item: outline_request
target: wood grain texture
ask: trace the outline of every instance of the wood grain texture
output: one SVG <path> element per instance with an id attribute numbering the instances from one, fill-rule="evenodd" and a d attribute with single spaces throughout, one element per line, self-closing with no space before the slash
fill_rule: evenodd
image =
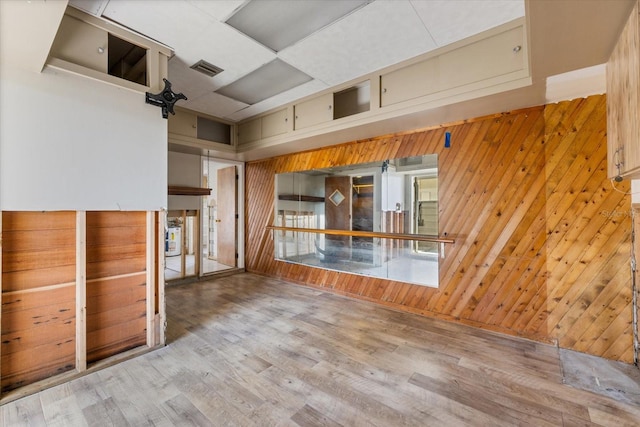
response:
<path id="1" fill-rule="evenodd" d="M 147 266 L 146 245 L 146 212 L 87 212 L 87 306 L 86 311 L 87 359 L 90 363 L 146 343 L 146 270 Z"/>
<path id="2" fill-rule="evenodd" d="M 640 373 L 625 375 L 619 367 L 636 369 L 623 363 L 604 360 L 540 343 L 394 310 L 374 304 L 257 275 L 244 273 L 190 284 L 167 286 L 168 346 L 27 397 L 0 404 L 0 424 L 4 426 L 57 425 L 178 426 L 446 426 L 636 426 L 640 423 L 639 384 L 620 387 L 624 380 L 637 379 Z M 578 388 L 572 378 L 592 380 L 596 374 L 604 387 Z M 581 363 L 585 358 L 598 359 L 592 363 Z M 614 384 L 621 392 L 606 390 Z"/>
<path id="3" fill-rule="evenodd" d="M 601 95 L 486 117 L 425 130 L 390 135 L 249 163 L 246 169 L 246 270 L 417 313 L 546 342 L 558 342 L 559 346 L 629 363 L 633 361 L 630 257 L 631 229 L 629 182 L 618 183 L 616 192 L 607 177 L 606 96 Z M 440 261 L 440 285 L 437 289 L 274 261 L 273 242 L 265 226 L 274 225 L 274 174 L 419 155 L 437 153 L 439 168 L 439 234 L 454 238 L 456 243 L 447 248 L 446 258 Z M 451 131 L 451 148 L 444 148 L 444 131 Z"/>
<path id="4" fill-rule="evenodd" d="M 76 251 L 75 230 L 76 217 L 74 212 L 2 212 L 2 294 L 0 383 L 3 393 L 75 368 L 75 278 Z"/>
<path id="5" fill-rule="evenodd" d="M 608 155 L 609 162 L 608 171 L 610 177 L 621 176 L 637 176 L 640 169 L 640 116 L 640 1 L 637 1 L 624 27 L 607 63 L 607 95 L 609 100 L 608 107 L 608 134 L 610 141 Z"/>

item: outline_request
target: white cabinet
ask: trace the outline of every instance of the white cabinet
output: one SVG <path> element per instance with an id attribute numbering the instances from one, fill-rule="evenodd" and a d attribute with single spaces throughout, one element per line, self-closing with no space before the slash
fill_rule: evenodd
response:
<path id="1" fill-rule="evenodd" d="M 286 133 L 289 129 L 289 118 L 288 109 L 282 109 L 284 110 L 277 111 L 261 118 L 261 138 L 267 138 Z"/>
<path id="2" fill-rule="evenodd" d="M 435 99 L 471 91 L 502 83 L 528 74 L 528 59 L 526 53 L 525 33 L 523 24 L 489 37 L 425 60 L 388 73 L 381 76 L 381 108 L 416 98 L 431 96 Z"/>
<path id="3" fill-rule="evenodd" d="M 331 122 L 333 119 L 333 93 L 329 93 L 300 103 L 294 106 L 295 120 L 295 130 L 303 129 L 312 126 L 322 123 Z"/>
<path id="4" fill-rule="evenodd" d="M 108 32 L 66 14 L 62 21 L 51 50 L 51 55 L 62 60 L 104 73 L 108 73 Z"/>
<path id="5" fill-rule="evenodd" d="M 610 178 L 619 177 L 640 177 L 640 9 L 640 0 L 635 5 L 607 64 L 607 137 L 608 159 L 608 174 Z"/>
<path id="6" fill-rule="evenodd" d="M 289 109 L 285 108 L 261 117 L 256 118 L 245 122 L 238 125 L 238 144 L 240 145 L 287 133 L 290 129 L 289 118 Z"/>
<path id="7" fill-rule="evenodd" d="M 182 110 L 176 109 L 175 111 L 176 115 L 170 115 L 168 119 L 168 132 L 189 137 L 196 138 L 197 134 L 197 115 L 189 113 Z"/>

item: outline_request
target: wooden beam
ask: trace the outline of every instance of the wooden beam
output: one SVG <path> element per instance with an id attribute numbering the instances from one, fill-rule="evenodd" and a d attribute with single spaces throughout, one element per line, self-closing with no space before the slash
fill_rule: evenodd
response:
<path id="1" fill-rule="evenodd" d="M 168 195 L 175 195 L 198 196 L 207 196 L 211 194 L 211 189 L 207 188 L 192 187 L 178 186 L 173 186 L 169 185 L 168 188 Z"/>
<path id="2" fill-rule="evenodd" d="M 86 250 L 86 211 L 77 211 L 76 214 L 76 369 L 79 373 L 85 371 L 87 367 L 86 348 Z"/>
<path id="3" fill-rule="evenodd" d="M 2 290 L 3 292 L 2 279 L 3 274 L 2 267 L 2 259 L 3 247 L 2 230 L 3 232 L 2 223 L 3 212 L 0 209 L 0 326 L 2 323 Z M 2 370 L 2 349 L 0 345 L 0 381 L 2 376 L 1 374 Z"/>
<path id="4" fill-rule="evenodd" d="M 156 345 L 155 338 L 155 272 L 154 266 L 155 262 L 155 243 L 156 239 L 155 232 L 155 217 L 153 211 L 147 211 L 146 216 L 147 221 L 146 228 L 146 292 L 146 311 L 147 333 L 147 347 L 153 347 Z"/>
<path id="5" fill-rule="evenodd" d="M 165 268 L 164 247 L 165 228 L 164 225 L 166 222 L 166 210 L 162 210 L 156 213 L 158 218 L 157 242 L 156 273 L 157 271 L 156 280 L 157 291 L 158 297 L 157 318 L 159 333 L 157 345 L 165 345 L 166 341 L 165 332 L 166 318 L 165 295 L 165 291 L 164 272 Z"/>

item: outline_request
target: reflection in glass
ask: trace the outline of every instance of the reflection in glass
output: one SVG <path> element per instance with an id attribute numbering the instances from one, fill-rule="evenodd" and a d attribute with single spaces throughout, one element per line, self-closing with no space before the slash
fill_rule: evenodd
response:
<path id="1" fill-rule="evenodd" d="M 335 270 L 430 286 L 438 287 L 438 267 L 440 244 L 433 242 L 349 235 L 360 232 L 377 232 L 438 237 L 438 175 L 436 154 L 364 164 L 276 175 L 276 199 L 275 226 L 339 231 L 333 234 L 278 230 L 274 231 L 275 255 L 277 259 Z"/>

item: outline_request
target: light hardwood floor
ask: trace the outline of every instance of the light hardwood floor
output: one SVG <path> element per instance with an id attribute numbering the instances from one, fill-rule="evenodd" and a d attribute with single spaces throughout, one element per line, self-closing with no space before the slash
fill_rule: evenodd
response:
<path id="1" fill-rule="evenodd" d="M 247 273 L 192 284 L 167 287 L 168 346 L 0 407 L 1 426 L 103 426 L 187 425 L 210 426 L 456 426 L 461 425 L 484 426 L 516 425 L 551 426 L 603 425 L 610 426 L 640 426 L 640 407 L 564 384 L 559 351 L 550 346 L 405 313 Z"/>

